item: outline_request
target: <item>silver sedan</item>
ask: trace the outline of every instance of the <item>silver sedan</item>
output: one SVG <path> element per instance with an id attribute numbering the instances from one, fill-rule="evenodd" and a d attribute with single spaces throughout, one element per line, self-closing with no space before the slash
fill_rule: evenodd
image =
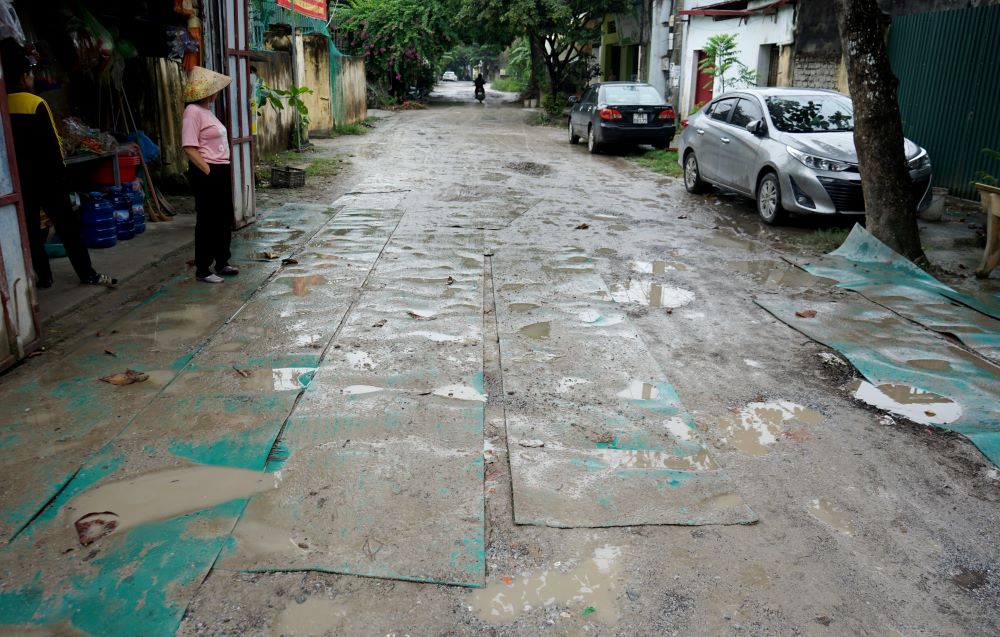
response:
<path id="1" fill-rule="evenodd" d="M 727 93 L 716 98 L 690 117 L 682 133 L 679 148 L 679 160 L 684 170 L 685 187 L 692 193 L 704 192 L 711 184 L 755 198 L 760 217 L 768 224 L 779 223 L 787 212 L 810 214 L 863 214 L 865 209 L 853 132 L 853 106 L 849 97 L 833 91 L 790 88 L 756 88 Z M 927 151 L 909 140 L 905 140 L 905 154 L 911 179 L 914 206 L 919 212 L 930 204 L 931 166 Z"/>

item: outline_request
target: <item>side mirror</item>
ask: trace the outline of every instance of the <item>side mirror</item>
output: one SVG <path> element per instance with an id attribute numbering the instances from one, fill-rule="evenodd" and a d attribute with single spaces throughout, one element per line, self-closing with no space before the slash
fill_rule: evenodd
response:
<path id="1" fill-rule="evenodd" d="M 766 133 L 766 126 L 762 120 L 753 120 L 746 125 L 746 129 L 751 133 L 755 135 L 761 136 Z"/>
<path id="2" fill-rule="evenodd" d="M 574 105 L 578 103 L 580 99 L 575 95 L 573 95 L 568 98 L 568 101 L 570 105 Z"/>

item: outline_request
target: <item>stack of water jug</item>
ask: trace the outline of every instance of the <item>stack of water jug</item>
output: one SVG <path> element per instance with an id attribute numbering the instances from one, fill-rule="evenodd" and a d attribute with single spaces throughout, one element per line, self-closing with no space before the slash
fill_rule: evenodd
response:
<path id="1" fill-rule="evenodd" d="M 90 248 L 108 248 L 114 246 L 119 241 L 129 240 L 146 230 L 146 219 L 144 209 L 144 197 L 141 181 L 132 181 L 108 188 L 101 192 L 81 193 L 81 214 L 85 244 Z"/>

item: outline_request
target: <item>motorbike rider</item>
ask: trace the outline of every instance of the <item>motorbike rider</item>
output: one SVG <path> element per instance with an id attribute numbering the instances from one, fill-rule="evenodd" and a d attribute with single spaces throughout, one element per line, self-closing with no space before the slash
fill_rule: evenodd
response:
<path id="1" fill-rule="evenodd" d="M 475 91 L 478 97 L 481 93 L 485 95 L 485 87 L 486 81 L 481 73 L 479 73 L 475 80 Z"/>

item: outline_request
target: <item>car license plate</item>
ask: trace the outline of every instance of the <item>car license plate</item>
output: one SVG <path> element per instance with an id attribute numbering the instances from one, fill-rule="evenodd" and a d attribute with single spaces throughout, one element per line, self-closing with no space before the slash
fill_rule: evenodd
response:
<path id="1" fill-rule="evenodd" d="M 633 114 L 633 124 L 648 124 L 648 114 L 645 113 Z"/>

